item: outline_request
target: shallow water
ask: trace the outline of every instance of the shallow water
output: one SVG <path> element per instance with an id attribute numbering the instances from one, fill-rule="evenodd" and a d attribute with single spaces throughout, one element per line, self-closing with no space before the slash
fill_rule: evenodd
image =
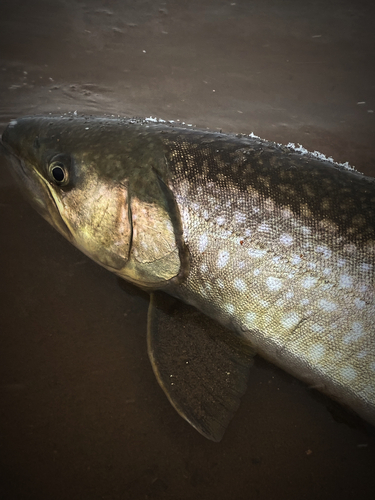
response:
<path id="1" fill-rule="evenodd" d="M 372 498 L 375 486 L 375 431 L 335 421 L 328 402 L 285 373 L 259 359 L 252 370 L 247 393 L 221 444 L 207 442 L 175 413 L 156 382 L 146 354 L 147 297 L 132 288 L 120 289 L 115 278 L 74 249 L 31 209 L 18 192 L 6 168 L 0 169 L 1 298 L 0 331 L 1 338 L 0 497 L 8 499 L 161 499 L 226 498 L 287 499 Z M 375 176 L 375 85 L 373 21 L 375 10 L 373 2 L 272 0 L 248 1 L 193 0 L 189 2 L 115 1 L 3 0 L 0 5 L 0 129 L 11 119 L 24 114 L 71 111 L 132 116 L 156 116 L 228 132 L 254 133 L 270 140 L 300 143 L 343 162 L 348 161 L 366 174 Z"/>

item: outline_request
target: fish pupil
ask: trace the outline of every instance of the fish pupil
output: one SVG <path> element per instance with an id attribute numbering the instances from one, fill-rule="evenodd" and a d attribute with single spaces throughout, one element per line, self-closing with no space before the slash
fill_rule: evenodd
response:
<path id="1" fill-rule="evenodd" d="M 54 178 L 57 182 L 63 182 L 65 175 L 64 170 L 59 166 L 55 166 L 52 170 L 52 174 Z"/>

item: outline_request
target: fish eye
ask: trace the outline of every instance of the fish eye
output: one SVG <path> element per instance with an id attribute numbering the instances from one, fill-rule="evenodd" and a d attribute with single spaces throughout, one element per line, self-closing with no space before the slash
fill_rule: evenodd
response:
<path id="1" fill-rule="evenodd" d="M 61 183 L 64 181 L 65 175 L 62 165 L 56 164 L 51 170 L 52 175 L 56 182 Z"/>
<path id="2" fill-rule="evenodd" d="M 55 184 L 59 186 L 65 186 L 69 183 L 70 159 L 68 156 L 59 154 L 52 158 L 48 166 L 48 173 L 51 181 Z"/>

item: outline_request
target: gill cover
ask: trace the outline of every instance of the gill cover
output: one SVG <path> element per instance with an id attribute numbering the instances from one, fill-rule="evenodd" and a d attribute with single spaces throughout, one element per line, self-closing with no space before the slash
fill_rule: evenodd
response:
<path id="1" fill-rule="evenodd" d="M 130 182 L 129 191 L 132 228 L 132 239 L 129 259 L 120 276 L 140 286 L 148 288 L 159 288 L 166 284 L 172 279 L 184 276 L 187 271 L 188 263 L 187 250 L 183 243 L 181 222 L 178 209 L 172 193 L 154 169 L 148 170 L 146 182 L 140 179 Z"/>

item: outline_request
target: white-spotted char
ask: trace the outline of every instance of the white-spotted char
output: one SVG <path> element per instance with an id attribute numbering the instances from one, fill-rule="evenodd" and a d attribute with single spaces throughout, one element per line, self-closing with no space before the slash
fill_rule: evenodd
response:
<path id="1" fill-rule="evenodd" d="M 369 422 L 375 424 L 375 314 L 374 283 L 375 255 L 375 180 L 342 165 L 253 137 L 241 137 L 175 128 L 165 124 L 119 119 L 68 117 L 31 117 L 13 121 L 2 135 L 3 150 L 11 157 L 15 174 L 37 210 L 75 245 L 97 262 L 118 275 L 146 289 L 162 289 L 220 322 L 250 343 L 259 354 L 306 382 L 353 409 Z M 175 401 L 170 389 L 163 387 L 174 406 L 201 432 L 211 437 Z M 160 385 L 164 384 L 155 349 L 150 354 Z M 179 384 L 177 376 L 173 389 Z"/>

